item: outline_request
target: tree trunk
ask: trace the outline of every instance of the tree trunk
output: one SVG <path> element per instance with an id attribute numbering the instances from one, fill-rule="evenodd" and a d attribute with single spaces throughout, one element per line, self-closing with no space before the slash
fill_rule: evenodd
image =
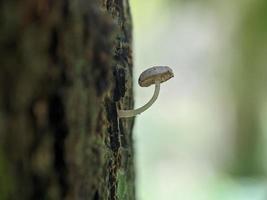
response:
<path id="1" fill-rule="evenodd" d="M 0 79 L 0 199 L 57 199 L 130 200 L 135 199 L 132 132 L 133 120 L 129 119 L 119 121 L 117 117 L 116 106 L 120 108 L 133 108 L 132 82 L 131 31 L 131 21 L 128 0 L 62 0 L 58 1 L 44 0 L 26 0 L 22 1 L 6 0 L 0 2 L 0 45 L 1 56 Z"/>

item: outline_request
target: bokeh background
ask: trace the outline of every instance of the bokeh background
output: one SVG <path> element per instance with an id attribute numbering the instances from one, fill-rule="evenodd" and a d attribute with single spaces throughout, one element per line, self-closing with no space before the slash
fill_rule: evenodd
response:
<path id="1" fill-rule="evenodd" d="M 251 0 L 219 1 L 201 0 L 197 1 L 183 0 L 130 0 L 134 26 L 135 94 L 135 107 L 140 107 L 151 98 L 154 88 L 139 88 L 137 81 L 140 73 L 147 68 L 156 65 L 167 65 L 173 68 L 176 77 L 162 85 L 160 95 L 155 104 L 143 114 L 137 117 L 134 130 L 134 136 L 136 153 L 137 183 L 138 200 L 267 200 L 267 105 L 267 0 Z"/>

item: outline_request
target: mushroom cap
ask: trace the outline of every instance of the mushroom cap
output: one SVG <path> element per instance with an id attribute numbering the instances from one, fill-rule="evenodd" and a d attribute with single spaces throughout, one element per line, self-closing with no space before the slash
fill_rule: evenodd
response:
<path id="1" fill-rule="evenodd" d="M 140 86 L 143 87 L 147 87 L 153 84 L 155 84 L 156 81 L 160 81 L 160 83 L 164 82 L 175 76 L 174 75 L 172 69 L 166 66 L 155 66 L 148 69 L 141 73 L 141 74 L 138 81 Z"/>

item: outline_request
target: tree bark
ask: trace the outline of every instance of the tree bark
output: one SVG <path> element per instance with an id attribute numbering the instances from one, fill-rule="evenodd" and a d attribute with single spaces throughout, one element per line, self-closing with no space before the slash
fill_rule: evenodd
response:
<path id="1" fill-rule="evenodd" d="M 26 0 L 22 1 L 6 0 L 0 2 L 0 45 L 1 60 L 0 75 L 0 199 L 56 199 L 131 200 L 135 198 L 132 131 L 133 119 L 118 120 L 116 108 L 133 108 L 132 73 L 131 21 L 128 0 L 62 0 L 58 1 L 44 0 Z"/>

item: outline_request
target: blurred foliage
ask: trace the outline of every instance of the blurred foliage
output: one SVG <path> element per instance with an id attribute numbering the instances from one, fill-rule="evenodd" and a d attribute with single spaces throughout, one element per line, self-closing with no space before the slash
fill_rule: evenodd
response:
<path id="1" fill-rule="evenodd" d="M 147 119 L 142 116 L 139 127 L 139 118 L 137 118 L 137 129 L 140 133 L 140 138 L 136 143 L 143 143 L 143 149 L 138 149 L 138 162 L 143 161 L 144 163 L 139 163 L 138 188 L 144 200 L 149 199 L 160 199 L 160 194 L 166 195 L 166 199 L 240 199 L 266 200 L 267 195 L 264 188 L 266 184 L 267 164 L 266 158 L 267 152 L 267 117 L 267 66 L 267 0 L 250 0 L 222 1 L 202 0 L 198 1 L 188 0 L 150 0 L 146 1 L 136 0 L 131 2 L 133 12 L 135 37 L 138 41 L 135 50 L 137 67 L 138 71 L 144 63 L 152 63 L 156 61 L 161 61 L 179 65 L 173 66 L 176 71 L 187 73 L 181 70 L 183 64 L 197 76 L 204 76 L 210 70 L 220 75 L 214 79 L 221 79 L 219 85 L 211 86 L 220 93 L 218 106 L 226 106 L 231 114 L 220 113 L 219 125 L 223 126 L 225 118 L 230 117 L 230 126 L 223 128 L 221 137 L 225 139 L 228 144 L 222 141 L 225 146 L 203 147 L 208 154 L 219 149 L 226 158 L 220 155 L 214 154 L 219 164 L 214 167 L 212 162 L 208 164 L 216 180 L 209 186 L 204 186 L 208 178 L 198 179 L 196 174 L 201 173 L 201 160 L 209 157 L 197 152 L 197 145 L 212 145 L 213 140 L 219 140 L 214 130 L 207 128 L 201 133 L 196 122 L 202 122 L 209 121 L 210 126 L 219 126 L 212 124 L 214 120 L 203 115 L 203 119 L 199 120 L 198 112 L 218 112 L 212 110 L 206 111 L 207 107 L 197 102 L 195 109 L 189 102 L 190 108 L 180 104 L 182 100 L 174 99 L 174 93 L 180 93 L 180 89 L 188 90 L 186 86 L 198 81 L 192 79 L 181 81 L 178 73 L 174 80 L 177 91 L 164 94 L 170 95 L 168 106 L 157 108 L 162 115 L 158 119 L 151 114 L 151 118 Z M 205 47 L 219 52 L 214 58 L 205 55 L 210 52 L 202 49 L 199 56 L 203 59 L 215 59 L 215 66 L 207 66 L 211 61 L 205 60 L 204 68 L 199 62 L 193 67 L 182 61 L 176 61 L 186 55 L 176 55 L 185 53 L 193 60 L 197 58 L 191 52 L 199 52 L 192 48 L 198 48 L 197 44 L 201 44 L 210 41 Z M 154 196 L 148 194 L 154 191 L 155 187 L 162 188 L 161 181 L 165 181 L 169 183 L 166 189 L 163 185 L 163 191 L 155 191 Z M 184 101 L 199 101 L 198 97 L 187 95 Z M 180 147 L 187 140 L 194 141 L 192 146 L 188 146 L 184 149 Z M 212 191 L 214 192 L 215 198 L 200 197 Z M 153 141 L 147 136 L 144 132 L 153 132 Z M 177 112 L 186 112 L 187 119 L 182 118 Z M 172 115 L 163 110 L 169 106 L 173 111 Z M 190 129 L 185 125 L 184 130 L 179 125 L 183 123 L 189 123 Z M 209 130 L 213 133 L 207 139 L 204 134 Z M 183 163 L 191 159 L 196 159 L 194 164 Z M 213 36 L 221 42 L 214 42 L 209 36 Z M 187 198 L 178 195 L 189 194 L 196 192 Z M 205 90 L 211 87 L 206 85 L 200 88 Z M 149 181 L 152 176 L 157 176 L 154 181 Z M 200 26 L 209 25 L 202 30 Z M 147 150 L 147 142 L 151 145 Z M 170 187 L 178 187 L 176 191 Z M 212 84 L 209 79 L 206 84 Z M 170 126 L 164 126 L 162 121 Z M 211 96 L 205 98 L 211 98 L 212 94 L 206 93 Z M 201 33 L 208 37 L 202 37 Z M 149 46 L 152 51 L 148 52 Z M 180 167 L 181 163 L 185 168 Z M 183 130 L 187 135 L 183 135 Z M 194 65 L 194 62 L 188 63 Z M 183 86 L 179 86 L 182 82 Z M 196 169 L 192 165 L 196 165 Z"/>
<path id="2" fill-rule="evenodd" d="M 266 62 L 262 60 L 266 57 L 267 31 L 267 0 L 258 0 L 256 1 L 251 1 L 247 6 L 244 12 L 240 27 L 236 34 L 239 39 L 236 46 L 240 48 L 240 57 L 235 74 L 237 78 L 237 89 L 236 93 L 237 105 L 237 141 L 236 164 L 235 173 L 242 175 L 263 175 L 266 170 L 263 167 L 261 160 L 263 159 L 261 150 L 262 130 L 260 122 L 261 122 L 260 118 L 263 99 L 263 94 L 266 89 L 266 69 Z"/>

